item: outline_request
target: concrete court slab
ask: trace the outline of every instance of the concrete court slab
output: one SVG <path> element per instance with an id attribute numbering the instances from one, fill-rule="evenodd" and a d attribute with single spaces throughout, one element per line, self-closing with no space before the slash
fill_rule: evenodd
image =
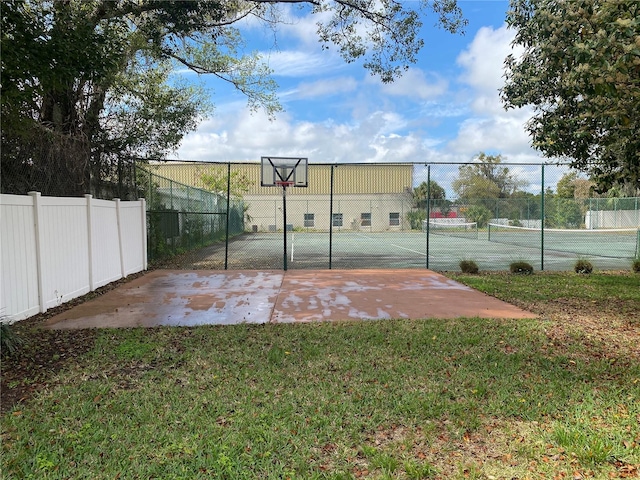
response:
<path id="1" fill-rule="evenodd" d="M 53 329 L 173 326 L 191 326 L 207 324 L 276 323 L 403 318 L 409 319 L 474 317 L 491 318 L 535 318 L 536 315 L 477 291 L 429 270 L 368 270 L 209 271 L 155 270 L 47 320 L 43 327 Z"/>

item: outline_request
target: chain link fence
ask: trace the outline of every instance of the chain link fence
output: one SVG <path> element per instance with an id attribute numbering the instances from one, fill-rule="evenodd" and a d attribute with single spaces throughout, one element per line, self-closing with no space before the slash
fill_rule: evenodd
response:
<path id="1" fill-rule="evenodd" d="M 632 260 L 640 255 L 640 198 L 599 198 L 581 195 L 590 194 L 588 182 L 573 173 L 564 165 L 530 165 L 501 163 L 486 168 L 473 164 L 309 164 L 309 188 L 266 188 L 260 186 L 259 163 L 216 164 L 212 163 L 166 162 L 153 167 L 157 173 L 187 184 L 201 185 L 204 174 L 227 180 L 227 168 L 231 175 L 232 190 L 242 184 L 243 209 L 241 235 L 231 237 L 228 243 L 208 246 L 184 265 L 188 268 L 219 268 L 225 262 L 228 268 L 249 269 L 329 268 L 336 269 L 363 268 L 429 268 L 442 271 L 459 269 L 460 260 L 474 260 L 482 270 L 507 270 L 513 261 L 526 261 L 538 270 L 571 270 L 578 259 L 588 259 L 599 269 L 629 269 Z"/>
<path id="2" fill-rule="evenodd" d="M 71 197 L 80 197 L 90 193 L 94 198 L 105 199 L 137 200 L 139 196 L 135 180 L 136 158 L 125 158 L 92 150 L 86 141 L 56 133 L 49 130 L 43 130 L 39 136 L 31 132 L 29 137 L 18 142 L 9 137 L 3 140 L 0 167 L 0 192 L 6 194 L 25 195 L 31 191 L 38 191 L 44 196 Z"/>
<path id="3" fill-rule="evenodd" d="M 137 191 L 146 199 L 147 209 L 147 226 L 148 258 L 150 262 L 163 262 L 167 265 L 194 268 L 227 268 L 229 238 L 244 233 L 243 211 L 243 201 L 238 199 L 227 202 L 228 192 L 217 193 L 181 183 L 154 173 L 142 167 L 137 167 L 136 172 Z M 212 245 L 225 253 L 209 258 L 207 248 Z M 199 265 L 203 258 L 209 259 L 205 265 Z"/>
<path id="4" fill-rule="evenodd" d="M 640 198 L 597 196 L 590 191 L 590 183 L 563 165 L 499 163 L 375 164 L 309 164 L 309 188 L 260 187 L 260 163 L 139 162 L 133 159 L 102 159 L 90 168 L 66 169 L 56 164 L 64 156 L 56 155 L 53 168 L 46 160 L 48 153 L 44 150 L 42 160 L 32 161 L 33 155 L 2 165 L 2 193 L 24 194 L 35 189 L 44 195 L 71 196 L 91 193 L 97 198 L 146 199 L 148 207 L 148 252 L 150 262 L 163 261 L 165 265 L 192 269 L 385 268 L 429 268 L 442 271 L 459 269 L 461 260 L 474 260 L 482 270 L 507 270 L 512 262 L 525 261 L 540 270 L 571 270 L 578 259 L 589 259 L 597 269 L 628 269 L 633 259 L 640 257 Z"/>

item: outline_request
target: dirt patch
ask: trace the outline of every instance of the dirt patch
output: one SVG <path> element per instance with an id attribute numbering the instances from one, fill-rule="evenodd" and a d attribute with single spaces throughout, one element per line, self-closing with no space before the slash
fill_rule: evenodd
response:
<path id="1" fill-rule="evenodd" d="M 636 301 L 618 299 L 614 302 L 601 300 L 586 302 L 580 299 L 570 298 L 559 298 L 548 302 L 530 303 L 513 301 L 515 305 L 538 314 L 544 319 L 552 321 L 552 325 L 546 333 L 557 349 L 569 345 L 573 342 L 578 341 L 589 348 L 590 355 L 595 356 L 599 352 L 603 355 L 615 358 L 623 355 L 630 359 L 640 359 L 640 307 Z"/>
<path id="2" fill-rule="evenodd" d="M 9 356 L 3 351 L 1 360 L 0 395 L 0 414 L 4 414 L 15 406 L 32 397 L 35 393 L 53 385 L 59 371 L 76 363 L 78 358 L 93 348 L 97 332 L 96 328 L 71 331 L 41 329 L 41 324 L 48 319 L 86 301 L 97 297 L 144 274 L 138 273 L 100 288 L 95 291 L 25 320 L 15 323 L 11 330 L 24 342 L 17 354 Z"/>
<path id="3" fill-rule="evenodd" d="M 90 350 L 93 346 L 96 334 L 96 330 L 81 330 L 73 332 L 44 330 L 36 327 L 26 328 L 22 325 L 14 330 L 25 342 L 18 354 L 9 357 L 3 355 L 2 362 L 1 393 L 0 414 L 4 414 L 14 406 L 30 398 L 33 394 L 54 384 L 56 375 L 62 368 L 74 363 L 78 357 Z"/>

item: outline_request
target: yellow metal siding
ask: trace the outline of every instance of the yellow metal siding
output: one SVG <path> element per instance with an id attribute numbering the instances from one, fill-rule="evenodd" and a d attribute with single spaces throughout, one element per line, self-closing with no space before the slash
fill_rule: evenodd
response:
<path id="1" fill-rule="evenodd" d="M 368 194 L 391 193 L 403 193 L 407 188 L 411 188 L 412 182 L 413 166 L 410 164 L 378 164 L 364 165 L 360 164 L 354 165 L 346 164 L 342 164 L 334 169 L 334 193 L 339 194 L 350 194 L 357 193 Z"/>
<path id="2" fill-rule="evenodd" d="M 334 194 L 369 194 L 402 193 L 412 186 L 413 164 L 341 164 L 334 166 Z M 167 163 L 144 166 L 153 173 L 177 182 L 200 188 L 204 187 L 200 177 L 203 173 L 211 174 L 216 173 L 225 178 L 227 173 L 228 164 L 200 163 Z M 309 164 L 308 169 L 309 186 L 305 188 L 289 188 L 287 193 L 291 195 L 326 195 L 330 194 L 331 170 L 331 165 L 321 164 Z M 231 163 L 231 172 L 239 171 L 245 174 L 250 181 L 248 195 L 281 195 L 281 189 L 272 187 L 260 187 L 260 164 Z"/>

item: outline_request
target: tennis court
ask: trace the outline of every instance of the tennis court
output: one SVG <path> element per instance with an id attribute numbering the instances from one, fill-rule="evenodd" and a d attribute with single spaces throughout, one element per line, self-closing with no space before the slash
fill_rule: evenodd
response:
<path id="1" fill-rule="evenodd" d="M 547 229 L 543 232 L 539 229 L 489 224 L 487 235 L 489 241 L 504 244 L 538 248 L 544 243 L 548 249 L 560 252 L 574 253 L 585 257 L 604 258 L 623 258 L 632 259 L 640 256 L 640 229 L 606 229 L 596 230 L 578 229 L 574 230 L 558 229 Z"/>
<path id="2" fill-rule="evenodd" d="M 524 190 L 481 196 L 472 187 L 476 181 L 465 176 L 470 171 L 492 184 L 487 172 L 474 163 L 396 164 L 308 163 L 306 158 L 282 158 L 262 157 L 260 164 L 175 164 L 159 166 L 156 173 L 148 172 L 148 203 L 155 208 L 149 212 L 149 258 L 152 262 L 169 260 L 169 267 L 192 269 L 282 269 L 427 268 L 439 271 L 458 271 L 460 260 L 474 260 L 482 270 L 507 270 L 514 261 L 527 261 L 537 270 L 571 271 L 577 260 L 589 260 L 597 270 L 630 269 L 633 259 L 640 257 L 640 197 L 592 198 L 585 192 L 574 191 L 572 197 L 558 191 L 567 180 L 567 165 L 504 163 L 503 173 L 508 172 Z M 248 176 L 249 186 L 241 201 L 226 203 L 224 194 L 201 191 L 192 184 L 204 170 L 226 176 L 232 172 Z M 490 231 L 487 222 L 497 226 Z M 232 194 L 228 184 L 227 198 Z"/>
<path id="3" fill-rule="evenodd" d="M 501 226 L 488 229 L 456 231 L 452 229 L 432 230 L 428 233 L 416 231 L 376 232 L 354 231 L 324 232 L 287 232 L 286 269 L 425 268 L 440 271 L 458 270 L 460 260 L 474 260 L 482 270 L 507 270 L 513 261 L 527 261 L 539 270 L 571 270 L 577 259 L 588 258 L 599 269 L 628 269 L 631 261 L 638 253 L 638 231 L 631 229 L 616 231 L 545 231 L 544 242 L 538 229 L 511 229 Z M 244 233 L 230 240 L 226 255 L 226 263 L 228 269 L 283 269 L 285 265 L 284 232 Z M 225 244 L 209 246 L 175 261 L 189 269 L 211 269 L 225 267 Z"/>

